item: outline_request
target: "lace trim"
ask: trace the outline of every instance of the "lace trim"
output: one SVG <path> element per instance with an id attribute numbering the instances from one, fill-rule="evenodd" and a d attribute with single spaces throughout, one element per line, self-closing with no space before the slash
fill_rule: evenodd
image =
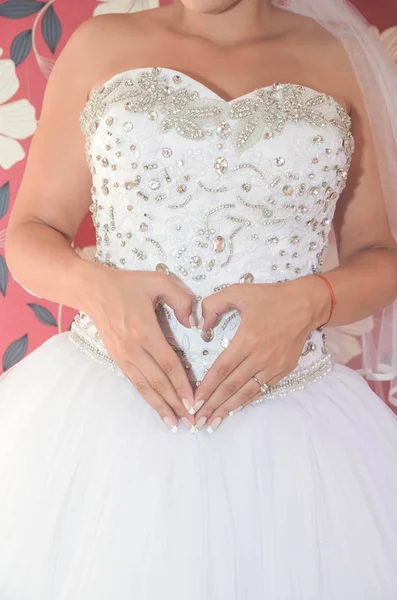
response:
<path id="1" fill-rule="evenodd" d="M 80 126 L 87 140 L 86 151 L 89 158 L 91 140 L 110 105 L 124 102 L 125 109 L 134 113 L 146 113 L 150 119 L 157 119 L 159 112 L 163 118 L 161 125 L 163 131 L 175 130 L 181 136 L 191 140 L 201 140 L 206 137 L 209 126 L 218 126 L 228 137 L 230 125 L 225 120 L 235 121 L 232 137 L 235 150 L 241 152 L 254 145 L 264 133 L 267 139 L 271 139 L 275 134 L 281 134 L 288 122 L 306 122 L 317 128 L 322 128 L 329 124 L 336 127 L 341 135 L 348 166 L 350 163 L 354 148 L 350 117 L 333 97 L 303 86 L 294 84 L 275 84 L 270 87 L 257 90 L 229 103 L 220 98 L 207 98 L 200 96 L 198 91 L 189 91 L 187 87 L 171 86 L 167 77 L 160 76 L 162 69 L 156 68 L 143 71 L 133 77 L 131 72 L 125 72 L 117 76 L 101 87 L 91 91 L 89 98 L 80 116 Z M 176 74 L 172 79 L 180 82 L 183 78 Z"/>
<path id="2" fill-rule="evenodd" d="M 307 386 L 318 381 L 326 375 L 331 370 L 332 366 L 331 358 L 328 353 L 322 358 L 314 362 L 306 368 L 295 371 L 289 376 L 283 379 L 278 383 L 269 389 L 271 390 L 253 403 L 258 403 L 270 398 L 281 397 L 299 390 L 303 389 Z M 69 340 L 94 361 L 106 367 L 125 379 L 126 377 L 116 363 L 111 359 L 106 350 L 97 343 L 87 334 L 79 328 L 72 322 L 72 328 L 69 332 Z M 194 382 L 198 385 L 200 382 Z"/>

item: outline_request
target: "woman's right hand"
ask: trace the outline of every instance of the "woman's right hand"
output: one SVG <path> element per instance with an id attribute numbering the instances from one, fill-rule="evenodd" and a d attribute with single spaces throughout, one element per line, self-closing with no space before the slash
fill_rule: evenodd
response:
<path id="1" fill-rule="evenodd" d="M 94 322 L 101 338 L 109 354 L 143 397 L 160 416 L 171 431 L 176 431 L 179 417 L 189 430 L 194 424 L 194 418 L 188 411 L 194 404 L 194 396 L 192 388 L 180 359 L 167 341 L 159 325 L 155 311 L 157 305 L 163 301 L 172 309 L 180 323 L 186 327 L 191 327 L 196 325 L 192 310 L 192 295 L 172 276 L 157 272 L 118 270 L 101 266 L 102 276 L 95 293 L 90 292 L 89 306 L 87 312 Z"/>

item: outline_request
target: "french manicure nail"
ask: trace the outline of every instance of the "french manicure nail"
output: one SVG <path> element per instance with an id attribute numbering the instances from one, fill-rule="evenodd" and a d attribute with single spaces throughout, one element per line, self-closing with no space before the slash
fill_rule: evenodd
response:
<path id="1" fill-rule="evenodd" d="M 200 400 L 193 406 L 194 414 L 199 411 L 202 406 L 203 406 L 205 402 L 204 400 Z"/>
<path id="2" fill-rule="evenodd" d="M 198 323 L 198 329 L 200 329 L 200 331 L 203 327 L 204 323 L 204 319 L 205 318 L 201 317 Z"/>
<path id="3" fill-rule="evenodd" d="M 220 424 L 222 420 L 222 418 L 220 417 L 216 417 L 210 424 L 207 428 L 207 432 L 209 433 L 213 433 L 218 427 Z"/>
<path id="4" fill-rule="evenodd" d="M 233 410 L 229 412 L 229 416 L 232 416 L 241 410 L 242 410 L 243 406 L 241 404 L 240 406 Z"/>
<path id="5" fill-rule="evenodd" d="M 193 329 L 197 329 L 197 326 L 198 324 L 196 316 L 192 313 L 189 317 L 189 323 L 191 328 Z"/>
<path id="6" fill-rule="evenodd" d="M 187 418 L 183 417 L 182 416 L 181 420 L 190 433 L 196 433 L 197 429 L 196 428 Z"/>
<path id="7" fill-rule="evenodd" d="M 188 412 L 189 414 L 194 415 L 196 411 L 195 410 L 191 404 L 189 403 L 187 399 L 183 398 L 182 397 L 182 401 L 184 406 Z"/>
<path id="8" fill-rule="evenodd" d="M 207 420 L 207 417 L 203 416 L 201 416 L 198 420 L 196 424 L 196 429 L 200 431 L 203 427 L 205 424 Z"/>
<path id="9" fill-rule="evenodd" d="M 171 418 L 167 416 L 163 418 L 164 421 L 167 426 L 172 433 L 176 433 L 178 429 L 177 425 L 175 425 Z"/>

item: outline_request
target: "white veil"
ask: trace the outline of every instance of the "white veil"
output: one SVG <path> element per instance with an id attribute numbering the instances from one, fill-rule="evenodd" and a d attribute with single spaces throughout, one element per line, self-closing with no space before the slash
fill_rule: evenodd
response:
<path id="1" fill-rule="evenodd" d="M 377 154 L 385 202 L 393 235 L 397 239 L 397 69 L 370 26 L 357 10 L 347 0 L 271 0 L 275 6 L 315 19 L 326 29 L 342 42 L 347 52 L 363 95 Z M 363 352 L 361 373 L 372 381 L 391 381 L 389 401 L 397 406 L 397 301 L 375 315 L 375 326 L 371 332 L 363 332 L 362 337 Z"/>

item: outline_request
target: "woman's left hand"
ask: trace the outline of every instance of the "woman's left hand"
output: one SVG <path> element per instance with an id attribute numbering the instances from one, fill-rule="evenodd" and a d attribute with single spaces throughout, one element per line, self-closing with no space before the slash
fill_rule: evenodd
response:
<path id="1" fill-rule="evenodd" d="M 233 413 L 263 395 L 259 384 L 253 377 L 263 384 L 271 387 L 295 369 L 309 334 L 327 320 L 331 302 L 327 288 L 321 280 L 314 276 L 307 276 L 294 281 L 275 284 L 234 284 L 206 298 L 202 304 L 203 319 L 200 324 L 202 330 L 206 331 L 214 327 L 225 312 L 236 310 L 240 313 L 241 323 L 233 339 L 229 345 L 216 360 L 200 384 L 195 394 L 196 427 L 201 430 L 206 424 L 212 432 L 228 414 Z"/>

